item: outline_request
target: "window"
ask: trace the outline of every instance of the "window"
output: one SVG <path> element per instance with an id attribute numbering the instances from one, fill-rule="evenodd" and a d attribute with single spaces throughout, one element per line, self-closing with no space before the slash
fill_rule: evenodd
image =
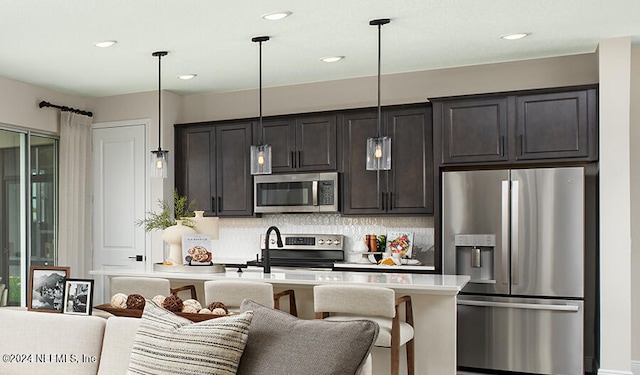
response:
<path id="1" fill-rule="evenodd" d="M 30 265 L 55 265 L 57 258 L 57 244 L 58 158 L 57 139 L 49 136 L 33 134 L 32 132 L 0 128 L 0 212 L 2 219 L 0 226 L 0 284 L 4 284 L 8 290 L 6 298 L 0 295 L 0 305 L 25 305 L 28 272 Z"/>

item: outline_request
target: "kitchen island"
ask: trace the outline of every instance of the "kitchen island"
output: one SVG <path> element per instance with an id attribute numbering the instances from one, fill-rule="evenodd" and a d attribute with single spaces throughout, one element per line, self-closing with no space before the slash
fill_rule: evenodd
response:
<path id="1" fill-rule="evenodd" d="M 94 270 L 89 273 L 95 277 L 134 276 L 168 278 L 174 285 L 191 284 L 196 283 L 199 299 L 203 300 L 202 283 L 207 280 L 228 279 L 242 279 L 268 282 L 274 285 L 274 290 L 295 289 L 299 317 L 303 319 L 314 319 L 312 286 L 331 283 L 388 287 L 395 290 L 397 296 L 408 295 L 412 297 L 415 330 L 416 374 L 456 374 L 456 296 L 468 281 L 470 277 L 449 275 L 369 272 L 358 272 L 281 268 L 273 267 L 270 274 L 263 273 L 261 269 L 249 267 L 242 272 L 229 268 L 223 273 L 160 272 L 140 273 L 111 270 Z M 390 358 L 388 350 L 375 347 L 373 354 L 373 362 L 374 374 L 388 374 Z M 404 354 L 400 369 L 406 372 Z"/>

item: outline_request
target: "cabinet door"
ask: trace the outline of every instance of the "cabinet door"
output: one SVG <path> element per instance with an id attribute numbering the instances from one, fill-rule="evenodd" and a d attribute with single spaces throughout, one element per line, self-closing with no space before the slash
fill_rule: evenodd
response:
<path id="1" fill-rule="evenodd" d="M 282 173 L 291 172 L 295 169 L 294 158 L 296 156 L 295 145 L 295 122 L 291 119 L 271 119 L 267 120 L 263 120 L 264 136 L 264 143 L 272 146 L 272 173 Z M 259 135 L 254 138 L 259 140 Z"/>
<path id="2" fill-rule="evenodd" d="M 215 185 L 216 168 L 215 161 L 215 127 L 176 127 L 176 165 L 175 184 L 179 194 L 187 196 L 189 200 L 195 201 L 195 209 L 204 211 L 209 215 L 215 215 L 214 200 L 216 196 Z"/>
<path id="3" fill-rule="evenodd" d="M 347 113 L 343 117 L 344 167 L 342 197 L 342 214 L 347 215 L 378 215 L 384 213 L 382 205 L 382 189 L 378 171 L 372 171 L 366 170 L 366 139 L 377 135 L 377 110 L 367 110 Z"/>
<path id="4" fill-rule="evenodd" d="M 251 125 L 250 121 L 240 123 L 232 123 L 216 127 L 216 166 L 218 172 L 216 176 L 217 206 L 217 216 L 251 216 L 253 212 L 252 181 L 250 171 Z"/>
<path id="5" fill-rule="evenodd" d="M 590 151 L 590 138 L 595 136 L 589 126 L 595 123 L 595 99 L 591 106 L 588 99 L 588 90 L 520 96 L 517 97 L 516 102 L 517 121 L 516 126 L 516 160 L 571 158 L 588 158 Z M 595 95 L 595 90 L 590 91 Z"/>
<path id="6" fill-rule="evenodd" d="M 393 110 L 385 112 L 386 134 L 392 138 L 392 169 L 387 172 L 386 207 L 387 212 L 391 214 L 420 214 L 433 213 L 433 178 L 432 125 L 432 112 L 429 106 L 421 106 L 414 108 Z"/>
<path id="7" fill-rule="evenodd" d="M 442 102 L 442 119 L 435 119 L 442 122 L 435 126 L 441 126 L 442 142 L 442 164 L 459 163 L 505 161 L 508 157 L 506 148 L 507 126 L 507 99 L 503 97 L 495 98 L 465 99 Z"/>
<path id="8" fill-rule="evenodd" d="M 337 115 L 332 115 L 305 117 L 296 119 L 296 154 L 295 152 L 296 169 L 300 171 L 333 171 L 337 170 Z"/>

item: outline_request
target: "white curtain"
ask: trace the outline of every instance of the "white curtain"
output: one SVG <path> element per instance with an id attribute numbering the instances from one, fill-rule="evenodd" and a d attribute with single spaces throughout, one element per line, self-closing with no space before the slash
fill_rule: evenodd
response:
<path id="1" fill-rule="evenodd" d="M 59 221 L 58 256 L 58 265 L 65 266 L 70 266 L 72 277 L 88 277 L 88 272 L 92 266 L 92 204 L 92 174 L 91 170 L 92 162 L 92 156 L 91 117 L 64 111 L 61 113 L 60 143 Z"/>

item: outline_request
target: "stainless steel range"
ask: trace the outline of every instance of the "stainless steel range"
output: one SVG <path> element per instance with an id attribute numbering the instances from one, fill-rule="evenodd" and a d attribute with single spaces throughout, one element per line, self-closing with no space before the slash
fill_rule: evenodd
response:
<path id="1" fill-rule="evenodd" d="M 344 240 L 343 235 L 333 234 L 282 234 L 283 247 L 277 247 L 276 233 L 272 233 L 269 237 L 269 244 L 271 263 L 272 266 L 295 267 L 332 268 L 334 262 L 340 262 L 344 261 Z M 260 246 L 264 258 L 265 240 L 265 234 L 260 235 Z M 253 265 L 262 266 L 261 260 L 247 262 L 248 265 Z"/>

